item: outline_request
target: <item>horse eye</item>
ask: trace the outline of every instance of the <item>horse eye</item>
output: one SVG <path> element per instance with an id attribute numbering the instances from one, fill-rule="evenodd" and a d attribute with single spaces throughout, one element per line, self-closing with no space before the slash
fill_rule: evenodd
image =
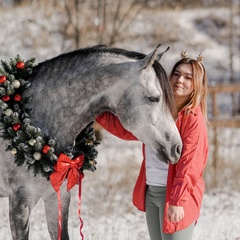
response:
<path id="1" fill-rule="evenodd" d="M 159 97 L 148 97 L 148 99 L 152 102 L 159 102 Z"/>

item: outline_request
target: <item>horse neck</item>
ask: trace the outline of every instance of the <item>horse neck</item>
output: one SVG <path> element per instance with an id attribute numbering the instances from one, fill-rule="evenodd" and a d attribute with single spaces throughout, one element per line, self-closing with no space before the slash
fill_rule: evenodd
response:
<path id="1" fill-rule="evenodd" d="M 74 61 L 70 59 L 63 62 L 58 62 L 46 64 L 39 67 L 35 76 L 33 75 L 32 87 L 27 91 L 32 97 L 32 101 L 30 105 L 33 109 L 31 114 L 33 125 L 39 127 L 45 132 L 51 136 L 55 136 L 59 141 L 59 146 L 64 147 L 72 143 L 78 134 L 90 121 L 94 120 L 97 115 L 106 110 L 114 111 L 114 103 L 116 96 L 110 90 L 118 88 L 125 83 L 119 81 L 123 72 L 121 68 L 113 68 L 113 65 L 106 64 L 99 64 L 100 60 L 92 57 L 86 61 Z"/>

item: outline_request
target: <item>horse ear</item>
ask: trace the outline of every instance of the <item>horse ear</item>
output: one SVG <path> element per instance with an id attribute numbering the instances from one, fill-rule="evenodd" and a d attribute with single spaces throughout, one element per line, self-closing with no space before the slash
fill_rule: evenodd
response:
<path id="1" fill-rule="evenodd" d="M 165 53 L 166 52 L 168 51 L 170 47 L 167 47 L 167 49 L 161 53 L 158 54 L 156 58 L 157 61 L 160 61 L 161 58 Z"/>
<path id="2" fill-rule="evenodd" d="M 157 53 L 159 48 L 161 45 L 160 43 L 155 49 L 155 50 L 148 54 L 145 58 L 141 60 L 140 65 L 141 63 L 141 69 L 145 69 L 152 66 L 157 57 Z"/>

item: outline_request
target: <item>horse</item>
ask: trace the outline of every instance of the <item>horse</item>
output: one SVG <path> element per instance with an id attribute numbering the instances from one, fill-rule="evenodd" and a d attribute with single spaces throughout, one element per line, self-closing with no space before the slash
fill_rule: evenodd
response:
<path id="1" fill-rule="evenodd" d="M 33 98 L 26 104 L 32 109 L 31 116 L 31 123 L 50 136 L 55 136 L 58 141 L 56 153 L 60 154 L 61 150 L 72 144 L 83 128 L 103 112 L 109 111 L 117 115 L 123 126 L 134 134 L 138 140 L 154 148 L 159 156 L 163 156 L 167 163 L 176 163 L 180 157 L 182 145 L 181 139 L 175 124 L 173 116 L 174 112 L 174 102 L 170 84 L 167 78 L 166 73 L 159 61 L 163 53 L 159 53 L 159 45 L 148 55 L 140 53 L 117 48 L 110 48 L 103 46 L 93 46 L 62 54 L 51 59 L 42 62 L 33 67 L 33 72 L 30 77 L 31 86 L 23 93 Z M 25 165 L 17 166 L 13 160 L 13 155 L 6 150 L 6 141 L 0 138 L 0 197 L 9 197 L 9 212 L 10 226 L 13 240 L 27 240 L 29 235 L 29 219 L 31 212 L 41 197 L 44 203 L 49 234 L 52 239 L 56 240 L 58 235 L 58 201 L 57 194 L 53 189 L 50 182 L 44 177 L 40 175 L 34 175 L 32 171 L 27 171 Z M 69 240 L 68 223 L 70 196 L 64 183 L 61 187 L 62 215 L 62 226 L 61 239 Z"/>

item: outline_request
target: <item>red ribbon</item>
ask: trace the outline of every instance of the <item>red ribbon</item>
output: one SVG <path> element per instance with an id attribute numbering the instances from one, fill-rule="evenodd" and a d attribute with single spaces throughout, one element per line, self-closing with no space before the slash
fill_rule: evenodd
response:
<path id="1" fill-rule="evenodd" d="M 84 161 L 84 155 L 81 155 L 74 159 L 70 159 L 67 155 L 63 154 L 60 154 L 60 155 L 57 162 L 54 167 L 54 171 L 50 176 L 50 180 L 52 185 L 54 189 L 58 194 L 58 240 L 61 240 L 62 224 L 62 206 L 61 199 L 60 188 L 66 177 L 68 181 L 67 184 L 67 191 L 68 191 L 78 183 L 79 183 L 79 206 L 78 213 L 80 221 L 80 235 L 82 238 L 82 240 L 84 240 L 84 236 L 82 232 L 83 224 L 83 222 L 80 216 L 81 198 L 81 186 L 82 180 L 84 176 L 83 172 L 79 170 L 82 166 Z"/>
<path id="2" fill-rule="evenodd" d="M 67 192 L 79 182 L 79 179 L 83 178 L 83 174 L 80 170 L 83 164 L 84 160 L 84 155 L 79 156 L 74 159 L 70 159 L 67 155 L 63 154 L 60 154 L 60 155 L 57 162 L 54 167 L 54 171 L 50 176 L 50 180 L 52 185 L 56 192 L 59 190 L 62 184 L 66 177 L 67 177 Z"/>
<path id="3" fill-rule="evenodd" d="M 82 240 L 84 240 L 84 236 L 82 232 L 83 226 L 83 221 L 81 217 L 81 201 L 82 203 L 81 199 L 82 185 L 82 179 L 84 175 L 82 175 L 84 174 L 80 175 L 79 182 L 79 187 L 78 202 L 78 215 L 80 222 L 80 236 Z"/>

